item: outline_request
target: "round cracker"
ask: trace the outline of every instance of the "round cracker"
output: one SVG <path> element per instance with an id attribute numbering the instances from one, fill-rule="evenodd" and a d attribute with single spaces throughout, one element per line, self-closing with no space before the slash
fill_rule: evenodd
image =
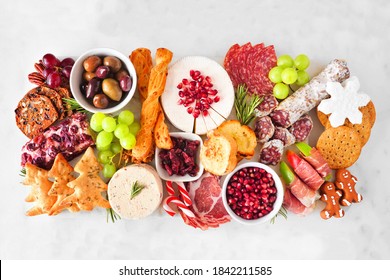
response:
<path id="1" fill-rule="evenodd" d="M 37 94 L 35 89 L 28 92 L 20 101 L 15 111 L 16 124 L 25 135 L 31 139 L 40 134 L 47 128 L 55 122 L 58 118 L 58 113 L 55 107 L 51 101 L 47 96 L 43 95 Z"/>
<path id="2" fill-rule="evenodd" d="M 55 90 L 48 87 L 43 86 L 35 88 L 35 92 L 38 94 L 46 96 L 49 98 L 55 107 L 57 111 L 59 116 L 59 120 L 63 119 L 65 116 L 65 110 L 64 105 L 62 100 L 62 96 Z"/>
<path id="3" fill-rule="evenodd" d="M 354 164 L 357 160 L 359 158 L 362 146 L 361 143 L 361 139 L 358 133 L 353 129 L 349 127 L 343 126 L 338 127 L 326 129 L 320 136 L 317 143 L 317 148 L 323 156 L 328 163 L 331 169 L 336 169 L 347 168 Z"/>

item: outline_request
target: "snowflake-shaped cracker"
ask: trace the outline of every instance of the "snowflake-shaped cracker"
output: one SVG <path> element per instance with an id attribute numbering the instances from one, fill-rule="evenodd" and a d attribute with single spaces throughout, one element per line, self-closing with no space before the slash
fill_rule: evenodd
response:
<path id="1" fill-rule="evenodd" d="M 357 77 L 353 76 L 348 79 L 341 84 L 337 82 L 328 82 L 326 85 L 326 90 L 330 95 L 331 97 L 322 101 L 318 106 L 318 110 L 326 114 L 330 114 L 329 120 L 332 127 L 336 127 L 340 126 L 344 124 L 347 117 L 352 124 L 360 124 L 362 121 L 362 114 L 359 108 L 367 105 L 370 101 L 370 97 L 366 94 L 362 93 L 358 93 L 360 86 L 359 81 Z"/>

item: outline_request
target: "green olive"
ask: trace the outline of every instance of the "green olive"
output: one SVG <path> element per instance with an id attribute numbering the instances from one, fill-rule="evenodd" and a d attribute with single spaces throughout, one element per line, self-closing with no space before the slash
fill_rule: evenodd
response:
<path id="1" fill-rule="evenodd" d="M 96 77 L 96 74 L 93 72 L 85 72 L 83 73 L 83 77 L 86 81 L 90 82 L 89 81 L 95 77 Z"/>
<path id="2" fill-rule="evenodd" d="M 98 66 L 102 65 L 102 61 L 100 57 L 95 55 L 92 55 L 85 59 L 83 63 L 83 68 L 84 66 L 85 71 L 90 72 L 94 72 Z"/>
<path id="3" fill-rule="evenodd" d="M 121 61 L 116 57 L 112 56 L 106 56 L 105 58 L 104 56 L 103 63 L 104 65 L 110 67 L 111 71 L 114 73 L 118 72 L 121 69 L 122 65 Z"/>
<path id="4" fill-rule="evenodd" d="M 111 99 L 115 101 L 120 101 L 120 100 L 122 96 L 122 91 L 120 87 L 118 82 L 114 79 L 110 78 L 106 78 L 108 79 L 104 79 L 102 83 L 102 90 L 104 94 L 105 94 Z"/>

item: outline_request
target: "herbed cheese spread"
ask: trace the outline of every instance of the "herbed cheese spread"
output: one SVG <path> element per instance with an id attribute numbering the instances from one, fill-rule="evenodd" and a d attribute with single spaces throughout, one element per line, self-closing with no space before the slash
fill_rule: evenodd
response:
<path id="1" fill-rule="evenodd" d="M 132 219 L 138 219 L 143 218 L 153 213 L 159 206 L 162 200 L 163 195 L 162 186 L 162 181 L 153 167 L 145 164 L 134 164 L 124 167 L 116 172 L 108 184 L 108 196 L 111 206 L 115 212 L 121 216 L 121 218 Z M 137 195 L 132 198 L 131 197 L 132 188 L 135 182 L 143 187 L 141 191 Z"/>

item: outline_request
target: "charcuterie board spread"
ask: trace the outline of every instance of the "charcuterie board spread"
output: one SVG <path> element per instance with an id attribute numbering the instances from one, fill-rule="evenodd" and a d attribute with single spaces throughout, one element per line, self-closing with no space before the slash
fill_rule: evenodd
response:
<path id="1" fill-rule="evenodd" d="M 148 48 L 138 48 L 125 55 L 111 49 L 93 49 L 80 56 L 76 61 L 69 57 L 61 60 L 48 52 L 34 66 L 36 71 L 28 75 L 29 81 L 35 85 L 20 100 L 15 110 L 16 125 L 29 140 L 21 149 L 23 184 L 31 190 L 25 200 L 33 205 L 27 212 L 27 216 L 42 215 L 55 216 L 65 212 L 91 211 L 97 207 L 106 208 L 113 221 L 117 219 L 144 219 L 161 207 L 169 216 L 180 215 L 185 224 L 204 230 L 217 227 L 232 220 L 248 225 L 274 221 L 276 216 L 299 215 L 317 215 L 323 219 L 341 218 L 352 205 L 362 201 L 357 178 L 348 170 L 358 159 L 362 149 L 369 139 L 376 116 L 374 104 L 368 95 L 359 91 L 359 81 L 344 59 L 333 59 L 314 77 L 309 76 L 310 59 L 302 53 L 293 58 L 289 55 L 277 56 L 273 45 L 247 43 L 243 45 L 236 44 L 228 48 L 221 64 L 207 57 L 191 56 L 173 60 L 173 53 L 165 48 L 157 49 L 154 56 Z M 321 133 L 314 146 L 308 145 L 308 137 L 316 125 Z M 140 118 L 127 107 L 135 99 L 140 100 Z M 312 119 L 316 114 L 319 122 Z"/>

